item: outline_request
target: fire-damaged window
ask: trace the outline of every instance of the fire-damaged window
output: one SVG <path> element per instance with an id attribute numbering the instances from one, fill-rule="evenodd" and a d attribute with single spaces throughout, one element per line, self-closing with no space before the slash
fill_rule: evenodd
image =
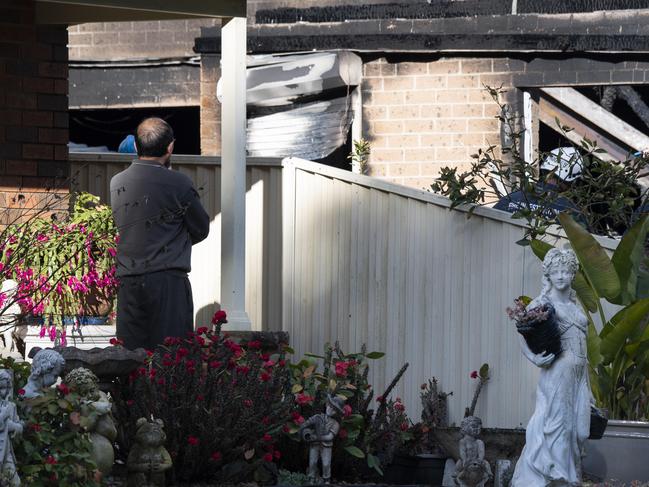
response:
<path id="1" fill-rule="evenodd" d="M 349 167 L 346 157 L 350 149 L 352 124 L 359 123 L 359 111 L 355 110 L 361 76 L 361 59 L 353 53 L 343 52 L 321 52 L 302 54 L 250 56 L 248 60 L 247 79 L 247 154 L 254 157 L 295 157 L 328 163 L 336 166 Z"/>

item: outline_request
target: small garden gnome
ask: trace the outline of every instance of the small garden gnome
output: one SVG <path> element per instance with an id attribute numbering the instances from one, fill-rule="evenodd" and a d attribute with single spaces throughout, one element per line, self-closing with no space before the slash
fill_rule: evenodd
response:
<path id="1" fill-rule="evenodd" d="M 104 475 L 110 473 L 114 462 L 114 452 L 112 444 L 118 434 L 115 425 L 111 412 L 112 405 L 109 397 L 98 388 L 98 380 L 94 373 L 88 369 L 80 367 L 69 372 L 64 379 L 64 383 L 79 394 L 83 399 L 81 410 L 81 415 L 85 420 L 92 447 L 92 457 L 99 471 Z"/>
<path id="2" fill-rule="evenodd" d="M 489 463 L 484 459 L 485 449 L 483 441 L 477 438 L 481 431 L 482 424 L 480 418 L 473 416 L 468 416 L 463 419 L 461 423 L 461 432 L 463 436 L 460 441 L 460 458 L 456 464 L 455 483 L 461 487 L 484 487 L 487 482 L 492 478 L 492 472 Z"/>
<path id="3" fill-rule="evenodd" d="M 38 397 L 42 395 L 42 389 L 49 387 L 56 383 L 65 366 L 65 361 L 61 354 L 51 349 L 44 349 L 37 352 L 32 363 L 31 373 L 25 386 L 23 397 L 27 399 Z"/>
<path id="4" fill-rule="evenodd" d="M 149 421 L 145 418 L 139 418 L 136 423 L 135 443 L 130 450 L 127 461 L 128 477 L 128 487 L 165 487 L 165 473 L 172 465 L 172 459 L 164 445 L 166 438 L 163 428 L 164 424 L 162 420 Z"/>
<path id="5" fill-rule="evenodd" d="M 0 474 L 0 486 L 18 487 L 22 484 L 16 470 L 16 461 L 13 449 L 12 439 L 22 434 L 23 426 L 18 416 L 16 406 L 12 400 L 13 386 L 13 375 L 12 371 L 5 369 L 0 369 L 0 459 L 2 463 Z"/>
<path id="6" fill-rule="evenodd" d="M 320 459 L 322 466 L 322 482 L 329 483 L 331 476 L 331 466 L 333 441 L 340 429 L 340 425 L 335 417 L 343 412 L 344 401 L 340 398 L 328 395 L 325 413 L 316 414 L 305 421 L 300 428 L 300 434 L 303 440 L 309 444 L 309 465 L 307 473 L 309 478 L 313 481 L 317 480 L 318 460 Z"/>

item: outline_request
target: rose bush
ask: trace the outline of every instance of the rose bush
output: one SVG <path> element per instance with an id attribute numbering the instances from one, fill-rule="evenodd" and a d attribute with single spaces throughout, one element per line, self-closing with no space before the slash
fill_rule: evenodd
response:
<path id="1" fill-rule="evenodd" d="M 271 482 L 277 475 L 277 462 L 283 457 L 277 441 L 289 419 L 293 403 L 291 399 L 288 369 L 282 351 L 272 354 L 262 351 L 260 342 L 237 343 L 220 330 L 227 316 L 221 311 L 214 316 L 214 328 L 202 327 L 186 338 L 168 338 L 163 346 L 150 353 L 147 363 L 132 374 L 120 416 L 124 417 L 128 424 L 133 424 L 140 417 L 155 417 L 163 420 L 167 437 L 166 446 L 174 462 L 172 475 L 176 480 L 233 483 L 248 481 Z"/>

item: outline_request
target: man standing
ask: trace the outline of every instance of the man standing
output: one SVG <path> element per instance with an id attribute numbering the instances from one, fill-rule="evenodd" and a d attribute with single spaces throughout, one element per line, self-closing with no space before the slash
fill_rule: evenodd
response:
<path id="1" fill-rule="evenodd" d="M 140 348 L 153 349 L 168 336 L 183 336 L 193 328 L 193 305 L 191 288 L 187 275 L 190 270 L 192 245 L 206 238 L 209 231 L 209 217 L 201 205 L 198 194 L 188 177 L 171 169 L 170 161 L 174 146 L 173 130 L 163 119 L 149 118 L 141 122 L 137 129 L 135 141 L 138 156 L 127 169 L 114 176 L 110 182 L 112 212 L 121 238 L 117 246 L 117 276 L 120 280 L 117 308 L 117 335 L 128 349 Z"/>

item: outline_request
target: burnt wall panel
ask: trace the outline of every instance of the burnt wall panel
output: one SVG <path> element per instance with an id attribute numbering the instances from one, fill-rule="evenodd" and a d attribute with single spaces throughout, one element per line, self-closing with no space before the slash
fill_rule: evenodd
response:
<path id="1" fill-rule="evenodd" d="M 171 66 L 82 68 L 70 68 L 70 108 L 116 108 L 153 106 L 198 106 L 200 102 L 200 66 L 187 64 Z"/>

